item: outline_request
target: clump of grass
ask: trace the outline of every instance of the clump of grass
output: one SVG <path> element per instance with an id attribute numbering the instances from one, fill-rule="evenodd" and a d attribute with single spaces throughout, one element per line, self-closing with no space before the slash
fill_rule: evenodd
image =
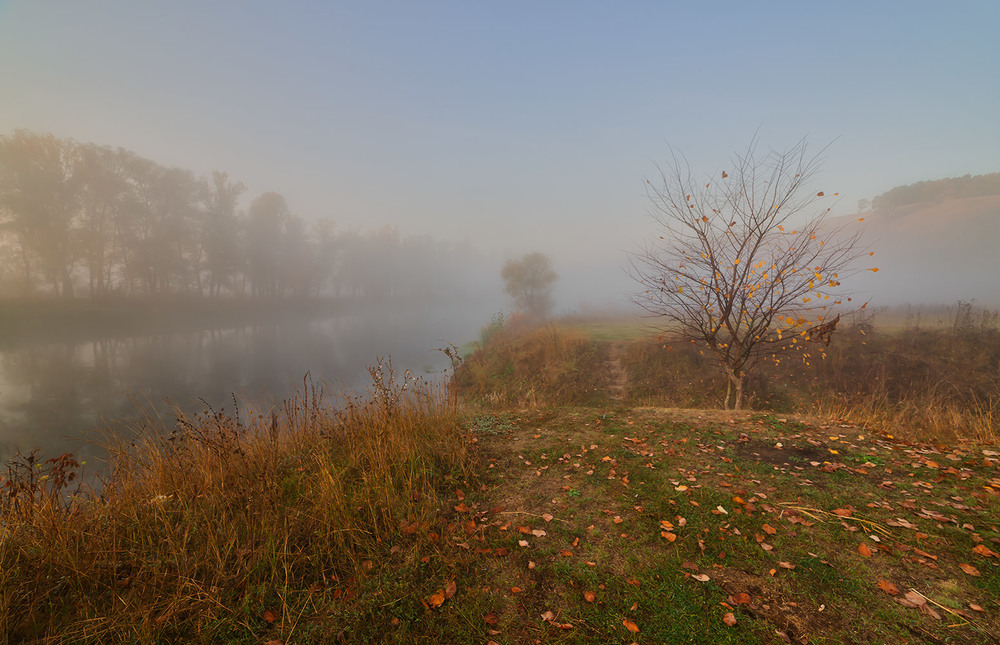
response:
<path id="1" fill-rule="evenodd" d="M 484 336 L 486 343 L 466 359 L 455 375 L 458 388 L 471 401 L 493 407 L 513 406 L 528 407 L 551 405 L 603 405 L 608 401 L 601 364 L 606 357 L 606 346 L 595 341 L 583 332 L 552 323 L 541 326 L 529 326 L 525 321 L 515 318 L 498 327 L 496 318 Z"/>
<path id="2" fill-rule="evenodd" d="M 0 642 L 148 642 L 186 638 L 212 642 L 255 638 L 274 625 L 291 635 L 301 622 L 329 610 L 335 599 L 354 592 L 382 563 L 399 524 L 430 521 L 440 507 L 439 495 L 450 480 L 468 476 L 465 437 L 440 385 L 417 382 L 407 374 L 398 379 L 386 361 L 371 367 L 372 387 L 366 395 L 339 398 L 335 406 L 317 386 L 305 385 L 298 396 L 271 410 L 229 415 L 211 411 L 193 418 L 180 417 L 170 433 L 151 427 L 136 444 L 112 444 L 109 469 L 99 482 L 72 492 L 78 466 L 69 455 L 39 465 L 30 456 L 12 464 L 4 481 L 0 509 Z"/>

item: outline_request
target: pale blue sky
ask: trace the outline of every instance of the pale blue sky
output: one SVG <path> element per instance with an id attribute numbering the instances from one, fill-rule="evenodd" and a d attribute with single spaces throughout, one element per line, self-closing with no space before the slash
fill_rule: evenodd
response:
<path id="1" fill-rule="evenodd" d="M 589 286 L 612 297 L 624 283 L 614 269 L 650 229 L 642 185 L 672 143 L 685 153 L 696 171 L 714 172 L 758 130 L 762 144 L 784 148 L 806 135 L 816 150 L 831 142 L 821 181 L 828 191 L 842 193 L 841 212 L 896 185 L 949 176 L 1000 172 L 1000 2 L 468 2 L 317 2 L 0 0 L 0 133 L 22 128 L 128 148 L 152 159 L 205 173 L 224 169 L 255 193 L 277 189 L 301 216 L 329 216 L 345 226 L 398 225 L 404 233 L 428 233 L 447 239 L 471 238 L 487 254 L 501 258 L 538 249 L 551 253 L 559 270 L 582 280 L 569 299 L 582 298 Z"/>

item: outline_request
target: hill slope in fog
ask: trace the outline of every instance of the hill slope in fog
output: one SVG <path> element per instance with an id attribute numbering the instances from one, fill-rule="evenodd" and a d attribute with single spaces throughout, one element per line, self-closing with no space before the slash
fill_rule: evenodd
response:
<path id="1" fill-rule="evenodd" d="M 880 304 L 919 303 L 944 303 L 973 299 L 984 305 L 1000 305 L 1000 194 L 959 197 L 931 193 L 925 201 L 898 205 L 876 197 L 874 210 L 856 215 L 864 218 L 865 240 L 875 252 L 873 265 L 881 270 L 877 273 L 857 277 L 856 284 Z M 953 179 L 920 184 L 942 184 L 942 189 Z"/>

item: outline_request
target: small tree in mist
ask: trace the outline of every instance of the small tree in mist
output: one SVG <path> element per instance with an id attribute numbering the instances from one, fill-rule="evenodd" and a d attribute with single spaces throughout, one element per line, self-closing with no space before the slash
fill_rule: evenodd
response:
<path id="1" fill-rule="evenodd" d="M 517 259 L 508 260 L 500 271 L 505 284 L 505 291 L 513 300 L 518 310 L 533 316 L 541 318 L 546 317 L 553 307 L 552 287 L 558 276 L 551 266 L 550 260 L 544 253 L 534 252 Z"/>
<path id="2" fill-rule="evenodd" d="M 651 314 L 665 320 L 664 333 L 680 341 L 704 344 L 717 358 L 727 378 L 726 409 L 742 407 L 745 381 L 762 358 L 777 361 L 790 350 L 797 350 L 805 362 L 824 355 L 825 344 L 813 350 L 806 341 L 828 341 L 840 317 L 832 315 L 835 306 L 852 300 L 840 286 L 857 259 L 869 252 L 860 245 L 860 231 L 847 231 L 846 225 L 829 228 L 823 226 L 830 209 L 820 206 L 826 195 L 810 186 L 821 163 L 820 156 L 807 156 L 805 140 L 786 150 L 757 155 L 757 140 L 753 140 L 744 153 L 732 156 L 730 169 L 711 178 L 696 180 L 687 163 L 676 151 L 655 182 L 647 181 L 647 191 L 661 235 L 649 245 L 630 256 L 630 275 L 642 286 L 632 299 Z"/>

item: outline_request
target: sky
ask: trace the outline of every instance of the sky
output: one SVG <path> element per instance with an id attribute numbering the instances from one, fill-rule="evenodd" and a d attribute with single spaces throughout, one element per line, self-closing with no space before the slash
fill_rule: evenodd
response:
<path id="1" fill-rule="evenodd" d="M 330 218 L 344 228 L 395 225 L 403 232 L 472 243 L 499 266 L 505 258 L 539 250 L 569 279 L 556 294 L 564 308 L 619 299 L 630 284 L 624 273 L 625 255 L 653 232 L 644 182 L 676 146 L 698 173 L 712 174 L 757 134 L 761 145 L 785 149 L 805 136 L 816 151 L 829 144 L 819 182 L 842 197 L 833 213 L 853 213 L 859 201 L 914 181 L 1000 171 L 999 2 L 978 2 L 550 2 L 320 2 L 72 0 L 0 0 L 0 135 L 20 128 L 132 150 L 146 158 L 206 174 L 218 169 L 247 184 L 250 196 L 271 190 L 283 193 L 295 214 Z"/>

